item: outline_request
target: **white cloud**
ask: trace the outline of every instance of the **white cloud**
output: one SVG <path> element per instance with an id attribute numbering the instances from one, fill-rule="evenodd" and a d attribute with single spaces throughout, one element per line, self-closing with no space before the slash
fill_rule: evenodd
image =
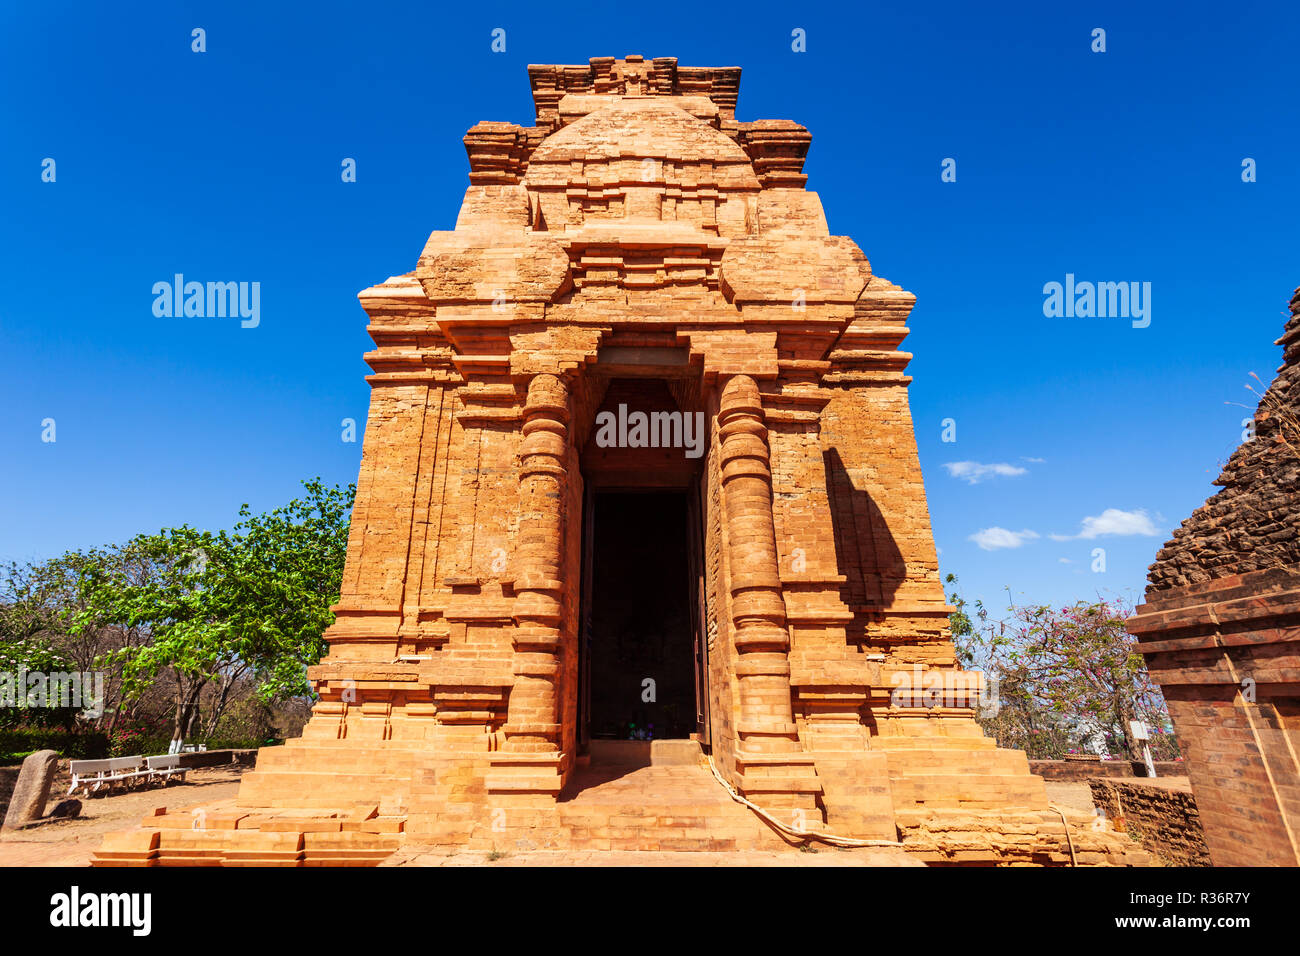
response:
<path id="1" fill-rule="evenodd" d="M 1037 457 L 1026 457 L 1022 456 L 1021 460 L 1026 462 L 1038 464 L 1045 463 L 1046 459 L 1041 458 Z"/>
<path id="2" fill-rule="evenodd" d="M 971 461 L 946 462 L 942 465 L 952 477 L 964 480 L 971 484 L 975 484 L 992 477 L 1009 477 L 1022 475 L 1027 473 L 1027 469 L 1006 463 L 982 463 Z"/>
<path id="3" fill-rule="evenodd" d="M 1049 535 L 1053 540 L 1060 541 L 1080 539 L 1094 539 L 1105 535 L 1124 536 L 1140 535 L 1145 536 L 1159 536 L 1161 532 L 1144 509 L 1129 511 L 1111 508 L 1103 511 L 1101 515 L 1085 517 L 1081 523 L 1081 531 L 1075 535 Z"/>
<path id="4" fill-rule="evenodd" d="M 1070 559 L 1063 557 L 1058 558 L 1058 562 L 1064 564 L 1068 564 L 1072 563 Z"/>
<path id="5" fill-rule="evenodd" d="M 980 530 L 967 538 L 984 550 L 994 550 L 1020 547 L 1025 541 L 1038 538 L 1038 534 L 1028 529 L 1017 532 L 995 526 Z"/>

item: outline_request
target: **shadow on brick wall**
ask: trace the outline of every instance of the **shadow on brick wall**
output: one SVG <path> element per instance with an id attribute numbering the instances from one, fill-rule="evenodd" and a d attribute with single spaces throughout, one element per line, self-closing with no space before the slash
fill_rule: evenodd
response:
<path id="1" fill-rule="evenodd" d="M 838 569 L 847 579 L 841 589 L 841 598 L 851 609 L 890 607 L 897 590 L 906 577 L 906 563 L 881 511 L 867 491 L 856 487 L 837 449 L 831 448 L 823 453 Z M 849 639 L 857 642 L 865 638 L 865 619 L 860 616 L 850 628 Z"/>

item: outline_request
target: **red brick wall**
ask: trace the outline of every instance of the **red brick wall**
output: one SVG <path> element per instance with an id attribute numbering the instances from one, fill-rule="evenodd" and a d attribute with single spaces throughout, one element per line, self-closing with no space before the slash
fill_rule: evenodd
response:
<path id="1" fill-rule="evenodd" d="M 1290 826 L 1300 819 L 1295 797 L 1300 791 L 1294 755 L 1286 752 L 1285 730 L 1279 725 L 1274 701 L 1243 702 L 1233 687 L 1165 690 L 1170 712 L 1182 743 L 1206 828 L 1206 837 L 1216 865 L 1298 865 Z M 1300 738 L 1291 728 L 1291 745 L 1300 744 Z"/>
<path id="2" fill-rule="evenodd" d="M 1028 761 L 1031 773 L 1053 781 L 1083 782 L 1098 777 L 1146 777 L 1146 770 L 1144 761 L 1111 760 L 1094 761 L 1040 760 L 1032 759 Z M 1186 764 L 1181 761 L 1156 761 L 1157 777 L 1185 776 L 1187 772 Z"/>
<path id="3" fill-rule="evenodd" d="M 1254 415 L 1254 437 L 1237 448 L 1215 483 L 1223 488 L 1179 526 L 1150 569 L 1146 601 L 1129 623 L 1154 679 L 1162 686 L 1196 793 L 1211 854 L 1216 865 L 1300 865 L 1300 730 L 1295 715 L 1300 704 L 1300 293 L 1297 289 L 1282 337 L 1283 364 Z"/>
<path id="4" fill-rule="evenodd" d="M 1127 833 L 1166 866 L 1210 866 L 1211 859 L 1204 837 L 1197 805 L 1190 788 L 1181 778 L 1164 782 L 1131 780 L 1092 780 L 1091 787 L 1094 803 L 1116 831 Z"/>

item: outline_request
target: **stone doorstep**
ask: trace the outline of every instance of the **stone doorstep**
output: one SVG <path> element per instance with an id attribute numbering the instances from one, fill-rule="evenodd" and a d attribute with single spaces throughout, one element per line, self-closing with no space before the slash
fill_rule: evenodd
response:
<path id="1" fill-rule="evenodd" d="M 703 761 L 703 752 L 699 742 L 691 739 L 675 740 L 664 739 L 651 741 L 651 766 L 697 766 Z"/>
<path id="2" fill-rule="evenodd" d="M 660 739 L 650 741 L 590 740 L 589 765 L 594 768 L 622 766 L 697 766 L 703 758 L 703 751 L 698 741 L 691 739 Z"/>

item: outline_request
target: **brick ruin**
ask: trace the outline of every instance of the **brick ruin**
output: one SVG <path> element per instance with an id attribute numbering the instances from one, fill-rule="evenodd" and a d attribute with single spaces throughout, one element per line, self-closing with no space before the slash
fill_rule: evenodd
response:
<path id="1" fill-rule="evenodd" d="M 1151 565 L 1145 600 L 1129 623 L 1152 675 L 1162 687 L 1186 760 L 1211 857 L 1215 865 L 1300 865 L 1300 396 L 1300 293 L 1297 289 L 1282 337 L 1283 363 L 1255 412 L 1252 437 L 1235 451 L 1215 483 L 1222 488 L 1180 526 Z"/>
<path id="2" fill-rule="evenodd" d="M 1094 804 L 1102 817 L 1119 832 L 1124 832 L 1137 841 L 1163 866 L 1202 867 L 1212 865 L 1191 787 L 1185 776 L 1136 779 L 1094 777 L 1088 781 Z"/>
<path id="3" fill-rule="evenodd" d="M 794 121 L 735 119 L 740 69 L 679 67 L 675 59 L 631 56 L 572 66 L 529 66 L 536 123 L 480 122 L 465 135 L 470 180 L 454 230 L 432 233 L 415 268 L 360 293 L 376 348 L 366 356 L 372 393 L 342 592 L 324 661 L 309 673 L 321 698 L 302 737 L 263 751 L 234 803 L 206 808 L 199 828 L 189 814 L 161 814 L 104 842 L 97 864 L 375 863 L 401 844 L 481 848 L 712 849 L 791 845 L 714 779 L 709 762 L 734 791 L 792 827 L 896 843 L 926 863 L 1115 864 L 1145 859 L 1127 840 L 1093 829 L 1088 815 L 1055 811 L 1022 752 L 1001 750 L 981 733 L 952 646 L 908 401 L 908 353 L 899 350 L 915 297 L 878 275 L 851 239 L 833 235 L 802 170 L 811 134 Z M 644 413 L 669 441 L 597 442 L 599 422 Z M 704 423 L 696 456 L 667 424 Z"/>

